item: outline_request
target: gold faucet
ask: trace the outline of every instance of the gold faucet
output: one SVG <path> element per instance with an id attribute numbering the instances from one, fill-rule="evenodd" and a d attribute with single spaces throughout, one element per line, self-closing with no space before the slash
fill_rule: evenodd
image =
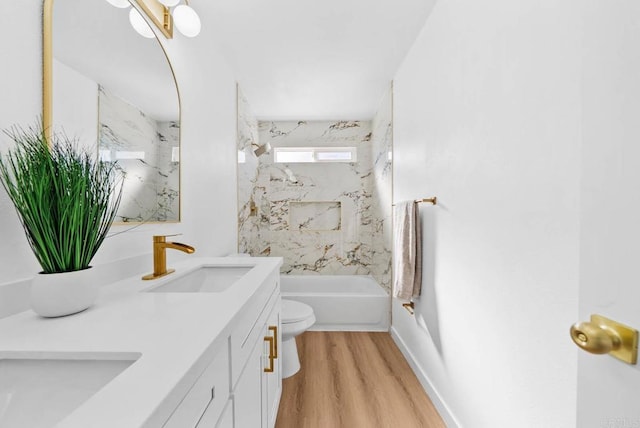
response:
<path id="1" fill-rule="evenodd" d="M 175 269 L 167 269 L 166 264 L 166 250 L 167 248 L 179 250 L 189 254 L 195 253 L 195 248 L 188 245 L 176 242 L 166 242 L 166 238 L 169 236 L 177 236 L 175 235 L 155 235 L 153 238 L 153 248 L 154 268 L 154 272 L 142 277 L 143 280 L 151 280 L 159 278 L 175 272 Z"/>

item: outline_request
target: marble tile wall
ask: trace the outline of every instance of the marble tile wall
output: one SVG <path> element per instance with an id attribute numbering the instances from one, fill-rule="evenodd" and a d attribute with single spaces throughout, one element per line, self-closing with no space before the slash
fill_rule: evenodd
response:
<path id="1" fill-rule="evenodd" d="M 391 90 L 385 97 L 373 121 L 258 121 L 252 113 L 248 102 L 239 89 L 238 94 L 238 149 L 243 159 L 238 162 L 238 212 L 239 252 L 245 252 L 255 256 L 281 256 L 284 260 L 282 274 L 371 274 L 389 292 L 391 281 L 391 247 L 392 161 L 390 156 L 392 141 Z M 358 161 L 354 163 L 273 163 L 273 152 L 257 157 L 253 153 L 253 149 L 268 142 L 272 147 L 333 147 L 353 146 L 357 148 Z"/>
<path id="2" fill-rule="evenodd" d="M 374 154 L 372 143 L 372 122 L 364 121 L 317 122 L 313 121 L 257 122 L 251 114 L 245 99 L 239 98 L 238 151 L 245 151 L 245 163 L 239 163 L 239 251 L 258 256 L 281 256 L 285 259 L 281 272 L 292 274 L 374 274 L 383 286 L 388 285 L 390 255 L 384 246 L 376 250 L 373 245 L 381 245 L 382 237 L 376 238 L 375 233 L 382 235 L 384 219 L 377 219 L 381 209 L 372 207 L 372 202 L 385 200 L 373 197 L 374 158 L 386 159 L 386 155 Z M 358 163 L 275 164 L 272 153 L 257 158 L 247 149 L 267 142 L 273 147 L 326 146 L 356 146 L 358 154 Z M 373 267 L 374 257 L 383 265 L 378 270 Z M 256 208 L 255 214 L 251 215 L 250 205 L 252 201 Z M 389 260 L 381 261 L 385 253 L 389 255 Z M 378 142 L 384 148 L 384 137 Z"/>
<path id="3" fill-rule="evenodd" d="M 355 163 L 273 163 L 273 154 L 260 157 L 257 185 L 254 197 L 259 203 L 260 218 L 267 218 L 269 222 L 261 221 L 260 228 L 265 229 L 257 243 L 262 252 L 284 257 L 283 273 L 294 274 L 369 274 L 371 261 L 371 243 L 368 237 L 371 231 L 368 215 L 371 198 L 366 185 L 371 173 L 370 151 L 371 123 L 354 121 L 286 121 L 282 122 L 259 122 L 259 144 L 269 143 L 273 147 L 288 147 L 311 146 L 329 147 L 356 146 L 359 161 Z M 297 206 L 301 203 L 307 203 L 313 209 L 322 211 L 322 206 L 340 205 L 340 215 L 339 226 L 328 230 L 318 224 L 315 229 L 294 227 L 289 222 L 292 206 Z M 317 223 L 322 220 L 311 216 L 307 224 Z"/>
<path id="4" fill-rule="evenodd" d="M 371 147 L 373 167 L 372 182 L 372 205 L 373 233 L 371 274 L 389 293 L 391 289 L 392 259 L 392 164 L 393 137 L 392 118 L 392 91 L 390 87 L 381 102 L 380 106 L 372 122 L 372 130 Z"/>
<path id="5" fill-rule="evenodd" d="M 254 195 L 261 193 L 257 190 L 258 182 L 258 159 L 253 153 L 253 149 L 258 146 L 258 123 L 245 97 L 238 87 L 237 92 L 237 138 L 238 160 L 237 176 L 238 198 L 238 253 L 249 253 L 254 256 L 267 255 L 262 253 L 262 249 L 257 247 L 261 234 L 260 219 L 257 215 L 252 215 L 251 206 L 257 207 Z"/>
<path id="6" fill-rule="evenodd" d="M 109 151 L 113 160 L 117 151 L 144 152 L 144 159 L 122 159 L 117 162 L 125 174 L 123 196 L 116 221 L 127 222 L 156 221 L 177 221 L 179 217 L 179 162 L 172 160 L 172 149 L 179 145 L 179 124 L 175 122 L 158 122 L 127 102 L 99 86 L 99 149 Z"/>

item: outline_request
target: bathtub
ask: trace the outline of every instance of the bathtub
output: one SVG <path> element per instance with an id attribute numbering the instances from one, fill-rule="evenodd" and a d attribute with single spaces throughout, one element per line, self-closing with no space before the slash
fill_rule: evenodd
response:
<path id="1" fill-rule="evenodd" d="M 388 331 L 390 322 L 390 298 L 373 277 L 361 275 L 281 275 L 281 290 L 283 298 L 299 301 L 307 304 L 313 308 L 316 318 L 316 323 L 308 330 L 317 331 Z"/>

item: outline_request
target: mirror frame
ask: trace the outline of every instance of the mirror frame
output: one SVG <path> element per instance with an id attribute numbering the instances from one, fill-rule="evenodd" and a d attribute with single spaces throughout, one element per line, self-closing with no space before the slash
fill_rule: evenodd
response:
<path id="1" fill-rule="evenodd" d="M 42 43 L 42 121 L 43 129 L 48 146 L 51 147 L 51 138 L 53 131 L 53 12 L 54 0 L 43 0 Z M 154 27 L 155 23 L 146 21 L 154 31 L 155 37 L 164 55 L 172 75 L 176 90 L 179 114 L 178 121 L 180 123 L 179 132 L 179 139 L 180 143 L 179 150 L 180 161 L 179 176 L 179 182 L 178 215 L 177 220 L 159 221 L 125 222 L 113 222 L 113 225 L 169 224 L 178 223 L 182 222 L 182 104 L 180 92 L 174 69 L 166 50 L 156 33 Z M 135 2 L 130 0 L 132 7 L 140 6 L 137 0 Z M 140 11 L 146 15 L 146 10 Z"/>
<path id="2" fill-rule="evenodd" d="M 52 106 L 53 84 L 53 47 L 52 38 L 53 14 L 53 8 L 54 0 L 44 0 L 43 9 L 43 37 L 42 41 L 43 51 L 43 61 L 42 65 L 43 69 L 42 96 L 42 124 L 49 146 L 52 129 L 52 120 L 53 110 Z"/>

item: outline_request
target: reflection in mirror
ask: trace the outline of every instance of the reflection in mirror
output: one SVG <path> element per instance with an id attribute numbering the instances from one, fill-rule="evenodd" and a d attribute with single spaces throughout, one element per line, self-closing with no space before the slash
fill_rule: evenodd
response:
<path id="1" fill-rule="evenodd" d="M 129 8 L 116 8 L 104 0 L 55 0 L 53 11 L 53 123 L 67 134 L 75 137 L 88 146 L 98 146 L 101 159 L 110 162 L 117 161 L 125 175 L 124 192 L 118 215 L 119 222 L 150 222 L 179 221 L 180 209 L 179 195 L 180 159 L 180 108 L 176 83 L 168 60 L 158 40 L 142 38 L 129 24 Z"/>

